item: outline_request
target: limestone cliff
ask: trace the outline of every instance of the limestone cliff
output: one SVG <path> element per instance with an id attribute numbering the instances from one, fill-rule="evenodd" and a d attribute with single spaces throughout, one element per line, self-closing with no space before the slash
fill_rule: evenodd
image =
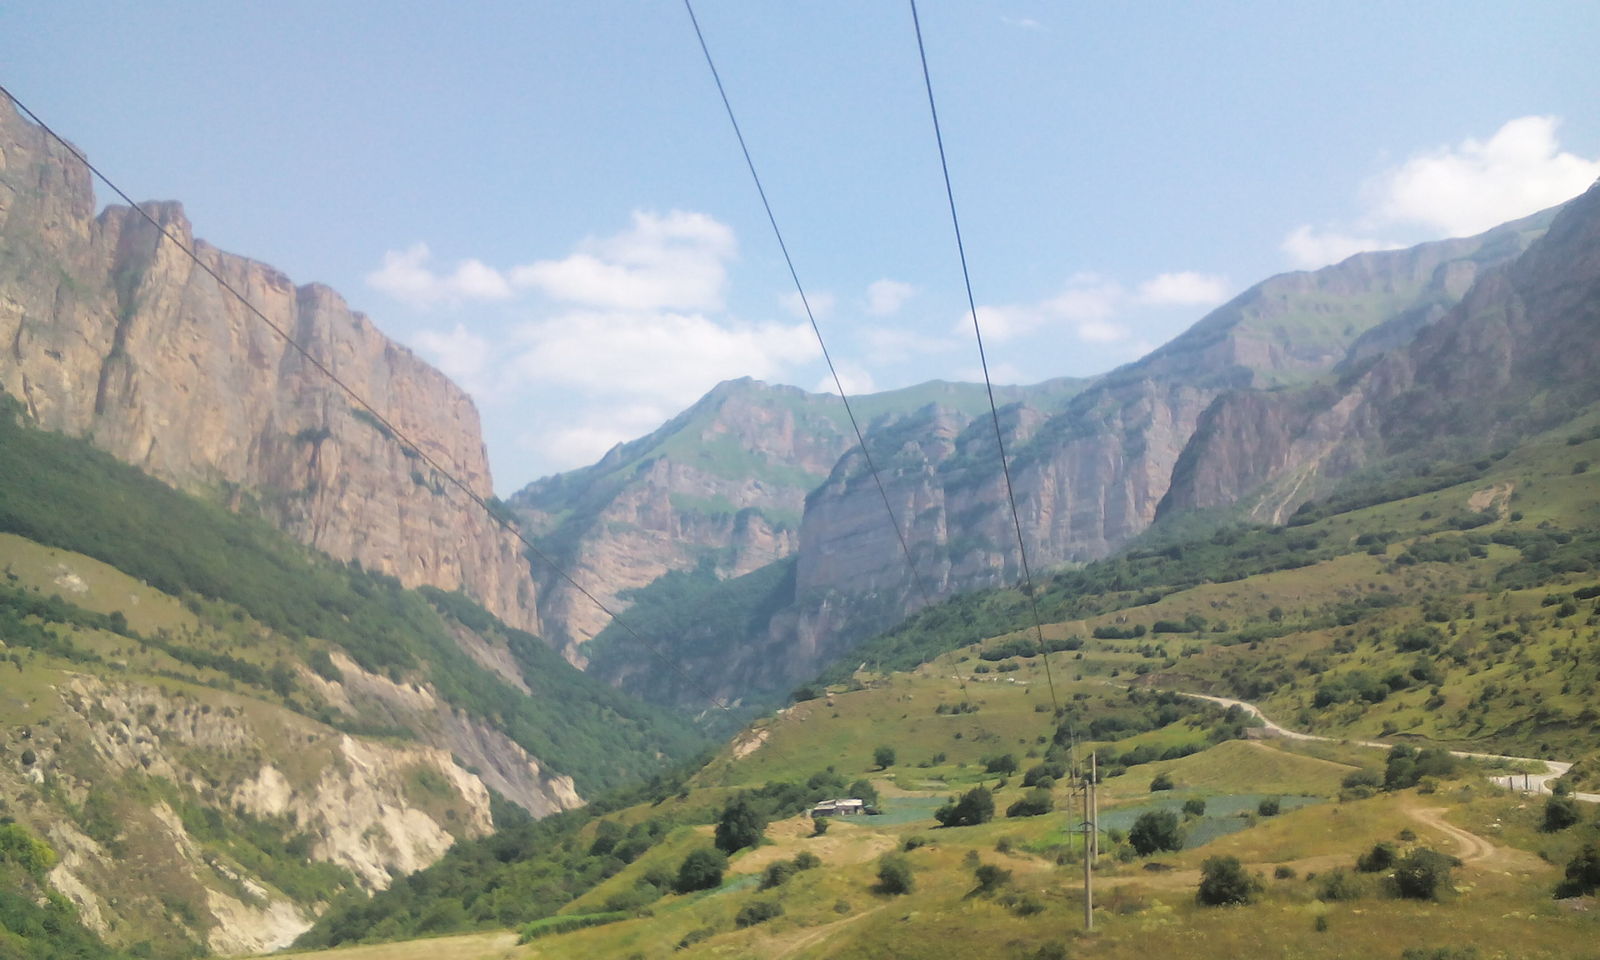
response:
<path id="1" fill-rule="evenodd" d="M 596 465 L 537 481 L 512 497 L 510 504 L 541 544 L 575 579 L 613 609 L 627 608 L 629 591 L 651 584 L 668 572 L 709 568 L 719 578 L 736 577 L 801 551 L 800 523 L 807 496 L 834 471 L 841 455 L 855 446 L 855 437 L 837 396 L 808 393 L 792 387 L 767 385 L 747 378 L 720 384 L 696 404 L 648 436 L 613 449 Z M 980 385 L 935 382 L 853 399 L 857 416 L 868 433 L 889 429 L 921 408 L 935 408 L 964 424 L 987 403 Z M 575 663 L 588 659 L 581 645 L 603 630 L 610 618 L 550 569 L 536 563 L 542 618 L 551 639 L 561 641 Z M 1028 397 L 1053 410 L 1082 385 L 1062 379 L 1032 388 L 1001 388 L 1002 398 Z M 880 501 L 873 521 L 888 535 Z"/>
<path id="2" fill-rule="evenodd" d="M 1246 291 L 1158 350 L 1046 405 L 1025 391 L 1013 393 L 1001 416 L 1026 551 L 1033 571 L 1105 557 L 1151 526 L 1163 502 L 1187 495 L 1186 507 L 1233 503 L 1304 457 L 1279 447 L 1304 433 L 1321 397 L 1334 398 L 1333 379 L 1352 376 L 1420 336 L 1424 342 L 1456 305 L 1529 247 L 1552 222 L 1551 210 L 1473 237 L 1357 256 L 1322 270 L 1276 276 Z M 727 700 L 752 689 L 784 692 L 864 637 L 897 623 L 907 612 L 957 591 L 1018 583 L 1022 572 L 990 418 L 935 404 L 872 424 L 868 440 L 894 510 L 902 520 L 923 586 L 914 584 L 899 543 L 887 526 L 879 492 L 853 444 L 806 500 L 789 600 L 739 647 L 721 641 L 706 661 L 673 647 L 708 688 Z M 1360 452 L 1326 451 L 1315 467 L 1337 476 L 1361 458 Z M 651 696 L 649 670 L 616 671 L 634 692 Z M 1191 448 L 1213 440 L 1213 466 L 1190 470 Z M 1174 475 L 1205 495 L 1173 494 Z M 1321 433 L 1336 436 L 1346 425 L 1329 423 Z"/>
<path id="3" fill-rule="evenodd" d="M 537 631 L 535 591 L 517 542 L 271 331 L 151 225 L 128 208 L 112 207 L 95 217 L 92 184 L 82 164 L 0 103 L 0 389 L 19 399 L 41 427 L 77 435 L 181 489 L 225 496 L 235 508 L 254 510 L 306 544 L 397 578 L 403 583 L 465 590 L 508 623 Z M 439 463 L 486 499 L 493 491 L 476 411 L 468 397 L 439 372 L 388 338 L 326 286 L 297 285 L 267 265 L 226 253 L 196 239 L 178 204 L 158 203 L 146 207 L 175 236 Z"/>
<path id="4" fill-rule="evenodd" d="M 1600 356 L 1595 335 L 1600 328 L 1600 187 L 1564 205 L 1544 234 L 1516 258 L 1481 272 L 1456 305 L 1407 344 L 1348 367 L 1340 384 L 1269 394 L 1225 393 L 1204 413 L 1202 428 L 1180 462 L 1173 486 L 1161 508 L 1165 512 L 1228 504 L 1247 498 L 1252 516 L 1281 523 L 1299 506 L 1364 465 L 1397 454 L 1424 455 L 1450 450 L 1475 454 L 1555 424 L 1585 404 L 1600 399 Z"/>

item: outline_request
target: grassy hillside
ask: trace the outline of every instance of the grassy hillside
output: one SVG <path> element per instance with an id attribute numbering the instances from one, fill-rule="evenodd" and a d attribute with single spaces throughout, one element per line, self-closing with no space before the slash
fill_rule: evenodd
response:
<path id="1" fill-rule="evenodd" d="M 0 416 L 0 531 L 93 557 L 186 604 L 196 616 L 215 603 L 210 616 L 252 621 L 250 627 L 224 630 L 204 649 L 172 634 L 172 624 L 150 624 L 158 636 L 139 639 L 192 666 L 215 667 L 259 693 L 326 722 L 333 716 L 296 696 L 283 671 L 331 649 L 345 652 L 364 669 L 401 679 L 424 679 L 455 707 L 494 723 L 541 760 L 574 777 L 585 792 L 613 788 L 656 767 L 659 757 L 684 757 L 698 747 L 698 737 L 682 721 L 632 700 L 574 669 L 538 639 L 503 625 L 461 595 L 405 590 L 392 578 L 330 561 L 288 540 L 268 526 L 178 492 L 74 439 L 29 428 L 9 410 Z M 531 697 L 471 658 L 452 636 L 452 620 L 507 646 Z M 252 634 L 264 631 L 274 638 L 267 648 L 250 651 Z"/>
<path id="2" fill-rule="evenodd" d="M 694 775 L 630 806 L 625 798 L 540 847 L 572 858 L 560 876 L 580 880 L 541 902 L 551 916 L 525 927 L 511 957 L 1142 957 L 1162 952 L 1191 957 L 1565 957 L 1600 934 L 1595 911 L 1569 908 L 1552 897 L 1600 837 L 1598 811 L 1578 804 L 1574 823 L 1551 821 L 1546 800 L 1504 792 L 1485 778 L 1520 765 L 1448 758 L 1436 746 L 1581 760 L 1572 780 L 1594 776 L 1595 688 L 1600 682 L 1600 494 L 1584 464 L 1600 459 L 1600 417 L 1593 412 L 1559 430 L 1483 460 L 1372 470 L 1280 527 L 1248 527 L 1215 516 L 1164 526 L 1124 556 L 1054 575 L 1040 590 L 1051 663 L 1039 656 L 1022 596 L 1003 590 L 957 598 L 868 643 L 786 709 L 755 722 Z M 740 799 L 768 822 L 762 842 L 734 851 L 720 880 L 704 891 L 680 892 L 676 873 Z M 1081 812 L 1071 770 L 1093 750 L 1101 773 L 1095 933 L 1083 930 Z M 1419 756 L 1346 742 L 1256 741 L 1246 715 L 1182 697 L 1176 691 L 1215 692 L 1260 702 L 1270 717 L 1299 729 L 1423 748 Z M 875 793 L 879 816 L 835 819 L 820 833 L 800 809 L 810 797 Z M 1244 905 L 1213 907 L 1198 899 L 1208 860 L 1233 857 Z M 466 917 L 453 930 L 494 928 L 492 885 L 468 879 L 449 887 Z M 942 827 L 940 811 L 977 789 L 989 791 L 993 819 Z M 1169 815 L 1179 832 L 1170 849 L 1140 852 L 1135 827 L 1145 815 Z M 345 940 L 383 939 L 382 923 L 344 927 Z M 425 898 L 386 911 L 417 917 L 432 903 Z M 423 873 L 410 886 L 422 892 L 444 882 Z"/>

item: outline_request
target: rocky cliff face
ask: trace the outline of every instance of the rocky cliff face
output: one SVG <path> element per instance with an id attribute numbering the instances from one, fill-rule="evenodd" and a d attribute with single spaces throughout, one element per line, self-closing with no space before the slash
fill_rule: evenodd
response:
<path id="1" fill-rule="evenodd" d="M 722 383 L 689 409 L 647 437 L 617 447 L 591 467 L 539 480 L 512 497 L 509 503 L 542 545 L 576 580 L 614 610 L 628 607 L 627 591 L 650 585 L 668 572 L 708 568 L 719 578 L 736 577 L 802 551 L 800 530 L 808 494 L 827 479 L 845 453 L 855 447 L 855 437 L 838 397 L 744 379 Z M 852 399 L 858 418 L 870 435 L 888 430 L 923 408 L 938 410 L 953 423 L 964 424 L 987 403 L 981 385 L 936 382 Z M 610 618 L 551 569 L 535 563 L 542 617 L 549 637 L 561 643 L 573 662 L 586 662 L 583 645 L 606 626 Z M 1030 397 L 1045 409 L 1056 409 L 1082 385 L 1063 379 L 1032 388 L 1001 388 L 1002 398 Z M 889 534 L 879 501 L 875 522 Z"/>
<path id="2" fill-rule="evenodd" d="M 1235 471 L 1200 470 L 1194 480 L 1209 489 L 1208 499 L 1189 498 L 1186 507 L 1233 503 L 1293 461 L 1272 440 L 1306 430 L 1316 380 L 1380 352 L 1387 343 L 1406 342 L 1447 314 L 1480 275 L 1520 254 L 1550 224 L 1551 211 L 1473 237 L 1427 244 L 1409 250 L 1364 254 L 1319 271 L 1278 276 L 1253 287 L 1141 361 L 1108 374 L 1076 396 L 1058 413 L 1013 406 L 1002 419 L 1025 546 L 1034 571 L 1107 556 L 1151 525 L 1191 444 L 1226 434 L 1215 455 L 1229 460 Z M 797 678 L 871 632 L 887 628 L 925 602 L 910 580 L 898 543 L 887 532 L 877 491 L 852 453 L 810 497 L 803 525 L 792 620 L 776 625 L 772 642 L 788 650 Z M 1022 570 L 990 421 L 983 418 L 959 426 L 946 420 L 917 424 L 915 441 L 888 434 L 878 460 L 896 464 L 888 484 L 897 514 L 916 520 L 908 528 L 912 551 L 932 595 L 1019 583 Z M 1321 464 L 1331 470 L 1347 460 L 1329 451 Z M 1250 420 L 1248 429 L 1224 429 L 1227 418 Z M 1222 414 L 1216 404 L 1225 395 L 1240 407 Z"/>
<path id="3" fill-rule="evenodd" d="M 1600 187 L 1562 206 L 1544 234 L 1516 258 L 1480 271 L 1457 304 L 1403 346 L 1349 365 L 1339 385 L 1269 394 L 1234 392 L 1222 395 L 1204 415 L 1202 428 L 1183 458 L 1162 512 L 1225 505 L 1250 496 L 1255 517 L 1281 522 L 1298 506 L 1366 463 L 1400 453 L 1424 454 L 1445 447 L 1481 452 L 1520 434 L 1550 426 L 1600 397 L 1600 353 L 1595 336 L 1600 327 Z"/>
<path id="4" fill-rule="evenodd" d="M 1474 237 L 1356 256 L 1323 270 L 1274 277 L 1245 292 L 1157 351 L 1045 405 L 1021 391 L 1001 415 L 1026 551 L 1034 571 L 1107 556 L 1149 527 L 1160 510 L 1235 503 L 1299 467 L 1313 474 L 1342 475 L 1369 456 L 1360 449 L 1335 449 L 1318 440 L 1340 437 L 1358 411 L 1332 384 L 1365 371 L 1399 380 L 1409 375 L 1373 363 L 1414 340 L 1424 344 L 1465 295 L 1468 300 L 1545 231 L 1555 213 L 1548 211 Z M 807 499 L 799 530 L 792 598 L 746 646 L 706 663 L 678 650 L 721 698 L 734 698 L 749 688 L 784 691 L 873 632 L 888 628 L 917 607 L 955 592 L 1020 582 L 1021 566 L 990 419 L 974 410 L 934 404 L 873 423 L 868 438 L 896 516 L 901 518 L 922 585 L 916 583 L 887 522 L 878 490 L 853 444 Z M 1291 481 L 1265 514 L 1277 517 L 1316 487 Z M 630 689 L 649 695 L 648 678 L 637 670 L 623 676 Z M 1311 452 L 1290 449 L 1296 442 L 1312 444 Z M 1200 466 L 1198 447 L 1211 451 Z M 1317 421 L 1323 406 L 1334 415 Z"/>
<path id="5" fill-rule="evenodd" d="M 542 545 L 581 584 L 614 609 L 625 606 L 624 592 L 649 584 L 667 572 L 710 564 L 720 576 L 737 576 L 795 552 L 800 514 L 807 491 L 824 477 L 845 446 L 845 435 L 826 406 L 833 398 L 742 380 L 721 384 L 696 405 L 646 438 L 615 448 L 593 467 L 536 481 L 508 501 Z M 579 646 L 601 630 L 610 618 L 546 565 L 536 564 L 543 618 L 576 662 L 584 659 Z"/>
<path id="6" fill-rule="evenodd" d="M 135 212 L 113 206 L 96 218 L 88 171 L 5 104 L 0 104 L 0 388 L 21 401 L 39 425 L 81 437 L 179 488 L 225 496 L 237 509 L 252 509 L 310 546 L 414 584 L 463 589 L 513 626 L 537 631 L 535 591 L 516 542 L 287 345 Z M 297 286 L 274 269 L 196 241 L 180 207 L 169 203 L 147 207 L 167 229 L 438 462 L 486 499 L 493 494 L 475 408 L 463 392 L 438 372 L 386 337 L 330 289 L 316 284 Z"/>

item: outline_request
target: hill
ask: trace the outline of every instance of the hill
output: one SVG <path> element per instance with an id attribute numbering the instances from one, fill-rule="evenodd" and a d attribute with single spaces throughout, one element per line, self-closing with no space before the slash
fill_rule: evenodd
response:
<path id="1" fill-rule="evenodd" d="M 1577 466 L 1600 444 L 1600 409 L 1588 408 L 1559 427 L 1469 463 L 1434 462 L 1425 474 L 1372 474 L 1348 480 L 1284 525 L 1257 525 L 1224 515 L 1158 527 L 1122 555 L 1052 576 L 1039 595 L 1050 662 L 1040 655 L 1023 598 L 1014 591 L 975 592 L 924 611 L 896 630 L 861 646 L 792 705 L 754 723 L 691 777 L 562 821 L 563 830 L 524 859 L 465 844 L 458 855 L 490 868 L 413 877 L 402 901 L 391 894 L 328 915 L 305 945 L 383 939 L 433 908 L 429 892 L 445 889 L 461 911 L 434 932 L 521 924 L 524 943 L 512 956 L 1125 957 L 1166 950 L 1202 958 L 1289 953 L 1306 957 L 1563 956 L 1593 936 L 1593 914 L 1554 899 L 1585 844 L 1600 843 L 1600 819 L 1589 805 L 1552 827 L 1546 799 L 1509 793 L 1489 778 L 1590 755 L 1598 722 L 1588 697 L 1600 677 L 1593 650 L 1600 598 L 1600 493 Z M 679 868 L 743 802 L 768 821 L 763 843 L 735 851 L 714 887 L 682 893 Z M 1095 933 L 1083 931 L 1081 810 L 1072 770 L 1093 750 L 1101 777 Z M 1183 695 L 1211 691 L 1254 701 L 1288 727 L 1333 736 L 1333 743 L 1255 738 L 1249 717 Z M 1246 905 L 1218 909 L 1197 898 L 1208 860 L 1239 860 Z M 532 906 L 501 913 L 508 876 L 585 878 Z M 882 814 L 833 820 L 820 832 L 803 813 L 814 799 L 867 793 Z M 977 788 L 987 789 L 994 815 L 971 825 L 939 825 L 940 808 Z M 1171 851 L 1145 849 L 1140 817 L 1167 811 L 1179 832 Z M 1525 761 L 1451 759 L 1442 747 L 1533 758 Z M 1394 752 L 1339 739 L 1387 740 Z"/>
<path id="2" fill-rule="evenodd" d="M 407 590 L 392 578 L 335 562 L 290 541 L 267 524 L 180 493 L 78 440 L 34 428 L 14 404 L 0 411 L 0 642 L 7 677 L 0 698 L 0 799 L 6 815 L 53 849 L 48 882 L 92 929 L 121 947 L 158 956 L 244 952 L 283 945 L 340 891 L 377 889 L 436 860 L 455 840 L 484 835 L 515 809 L 543 815 L 569 808 L 696 749 L 699 739 L 681 724 L 578 672 L 536 637 L 505 625 L 460 593 Z"/>

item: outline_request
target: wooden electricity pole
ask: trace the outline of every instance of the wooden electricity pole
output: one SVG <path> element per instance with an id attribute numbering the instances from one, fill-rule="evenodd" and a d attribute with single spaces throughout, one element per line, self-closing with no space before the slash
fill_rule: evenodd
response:
<path id="1" fill-rule="evenodd" d="M 1092 890 L 1094 849 L 1097 845 L 1094 820 L 1094 788 L 1092 776 L 1083 780 L 1083 820 L 1084 843 L 1083 847 L 1084 865 L 1084 915 L 1086 931 L 1093 931 L 1093 897 Z"/>

